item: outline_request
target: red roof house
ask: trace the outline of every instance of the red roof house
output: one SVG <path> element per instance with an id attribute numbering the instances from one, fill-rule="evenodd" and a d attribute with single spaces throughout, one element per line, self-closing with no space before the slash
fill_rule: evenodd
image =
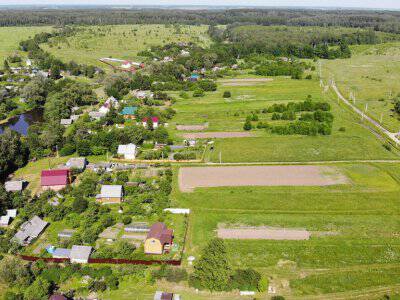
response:
<path id="1" fill-rule="evenodd" d="M 158 126 L 159 118 L 157 117 L 151 117 L 152 122 L 153 124 L 153 128 L 157 128 Z M 147 127 L 147 124 L 149 119 L 150 118 L 147 117 L 143 118 L 142 123 L 143 121 L 143 126 L 146 127 Z"/>
<path id="2" fill-rule="evenodd" d="M 70 182 L 70 171 L 67 169 L 60 169 L 56 170 L 42 170 L 41 175 L 41 185 L 43 189 L 51 189 L 57 191 L 62 189 L 66 187 Z"/>

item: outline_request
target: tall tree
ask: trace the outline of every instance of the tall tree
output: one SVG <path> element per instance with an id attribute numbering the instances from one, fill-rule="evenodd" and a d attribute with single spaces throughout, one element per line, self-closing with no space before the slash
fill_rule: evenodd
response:
<path id="1" fill-rule="evenodd" d="M 209 242 L 203 251 L 201 257 L 194 266 L 194 271 L 190 278 L 190 284 L 196 288 L 203 289 L 207 289 L 211 291 L 221 291 L 226 290 L 232 271 L 230 264 L 228 260 L 226 247 L 223 240 L 218 238 L 215 238 Z"/>

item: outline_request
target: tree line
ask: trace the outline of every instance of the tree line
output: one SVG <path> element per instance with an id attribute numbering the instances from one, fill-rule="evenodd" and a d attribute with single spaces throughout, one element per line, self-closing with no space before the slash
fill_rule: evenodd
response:
<path id="1" fill-rule="evenodd" d="M 222 24 L 226 25 L 237 22 L 264 25 L 321 26 L 339 26 L 359 28 L 372 28 L 377 31 L 400 33 L 400 12 L 393 11 L 337 10 L 288 9 L 240 9 L 212 10 L 152 9 L 113 9 L 100 7 L 91 9 L 29 10 L 0 10 L 0 26 L 18 26 L 51 25 L 59 26 L 68 24 L 91 25 L 122 24 L 174 24 L 178 23 L 191 25 L 206 24 L 213 25 Z"/>

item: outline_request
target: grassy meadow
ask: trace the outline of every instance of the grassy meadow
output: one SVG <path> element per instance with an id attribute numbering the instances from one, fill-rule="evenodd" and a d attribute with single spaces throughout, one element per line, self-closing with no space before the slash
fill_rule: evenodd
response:
<path id="1" fill-rule="evenodd" d="M 184 99 L 176 95 L 177 100 L 173 107 L 177 112 L 170 124 L 170 131 L 178 140 L 183 132 L 175 130 L 176 125 L 188 125 L 208 123 L 208 128 L 204 131 L 243 131 L 243 125 L 247 116 L 254 112 L 258 115 L 260 121 L 267 122 L 272 125 L 281 123 L 286 121 L 271 121 L 272 113 L 262 113 L 263 109 L 268 107 L 275 103 L 285 103 L 295 101 L 304 101 L 310 94 L 315 101 L 325 101 L 331 104 L 334 117 L 333 130 L 331 135 L 314 137 L 302 136 L 281 136 L 268 133 L 263 129 L 253 129 L 254 137 L 219 139 L 215 141 L 214 151 L 207 151 L 205 161 L 219 162 L 219 153 L 221 152 L 222 162 L 229 163 L 235 162 L 312 161 L 356 160 L 381 159 L 399 159 L 398 154 L 388 151 L 382 146 L 382 142 L 368 130 L 358 117 L 348 110 L 342 103 L 338 103 L 333 93 L 329 91 L 325 93 L 317 80 L 294 80 L 284 77 L 275 77 L 270 81 L 249 83 L 246 87 L 239 83 L 234 84 L 219 83 L 217 92 L 208 92 L 205 97 Z M 233 94 L 231 98 L 225 99 L 221 96 L 227 89 Z M 339 131 L 342 127 L 346 131 Z"/>
<path id="2" fill-rule="evenodd" d="M 350 98 L 350 93 L 354 93 L 356 98 L 356 106 L 363 110 L 368 103 L 368 114 L 379 122 L 382 117 L 382 125 L 392 132 L 400 132 L 400 116 L 393 112 L 394 105 L 392 99 L 400 93 L 400 43 L 384 43 L 386 44 L 353 46 L 353 57 L 349 59 L 342 59 L 322 62 L 322 75 L 325 81 L 334 78 L 337 85 L 345 97 Z"/>
<path id="3" fill-rule="evenodd" d="M 17 53 L 24 55 L 24 53 L 19 50 L 19 42 L 32 37 L 36 34 L 42 32 L 46 32 L 51 31 L 52 27 L 43 27 L 38 26 L 34 27 L 0 27 L 0 66 L 2 67 L 5 59 L 10 55 Z"/>
<path id="4" fill-rule="evenodd" d="M 208 26 L 181 26 L 177 27 L 161 25 L 112 25 L 108 26 L 90 26 L 78 27 L 78 32 L 72 37 L 53 38 L 50 42 L 42 45 L 43 49 L 51 53 L 62 60 L 67 62 L 72 60 L 78 63 L 82 63 L 96 65 L 100 67 L 106 66 L 97 60 L 101 58 L 108 57 L 131 60 L 141 60 L 137 55 L 140 51 L 148 49 L 152 46 L 161 45 L 174 42 L 194 42 L 201 45 L 206 46 L 210 44 L 210 40 L 207 34 Z"/>
<path id="5" fill-rule="evenodd" d="M 400 240 L 398 234 L 400 227 L 398 220 L 400 199 L 398 196 L 400 191 L 400 164 L 339 164 L 335 166 L 350 179 L 351 184 L 326 187 L 248 187 L 198 188 L 192 193 L 181 193 L 175 183 L 172 196 L 177 207 L 191 208 L 189 231 L 186 254 L 197 256 L 206 242 L 216 235 L 216 229 L 220 224 L 231 225 L 266 226 L 290 228 L 304 228 L 312 232 L 311 240 L 301 241 L 243 240 L 226 240 L 231 262 L 237 267 L 252 267 L 269 276 L 278 293 L 291 296 L 326 294 L 336 292 L 352 292 L 369 288 L 396 285 L 400 284 L 398 273 L 400 254 Z M 378 275 L 386 272 L 385 276 Z"/>

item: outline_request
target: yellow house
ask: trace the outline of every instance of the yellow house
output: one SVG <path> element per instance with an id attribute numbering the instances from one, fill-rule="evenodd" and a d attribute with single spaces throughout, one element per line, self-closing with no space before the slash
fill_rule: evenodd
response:
<path id="1" fill-rule="evenodd" d="M 163 254 L 164 252 L 169 250 L 172 244 L 173 236 L 173 229 L 168 229 L 164 223 L 159 222 L 152 225 L 145 241 L 144 246 L 144 252 L 147 254 Z"/>
<path id="2" fill-rule="evenodd" d="M 101 193 L 95 197 L 98 203 L 99 202 L 103 204 L 111 204 L 120 203 L 122 202 L 123 194 L 123 189 L 121 185 L 103 185 L 101 188 Z"/>

